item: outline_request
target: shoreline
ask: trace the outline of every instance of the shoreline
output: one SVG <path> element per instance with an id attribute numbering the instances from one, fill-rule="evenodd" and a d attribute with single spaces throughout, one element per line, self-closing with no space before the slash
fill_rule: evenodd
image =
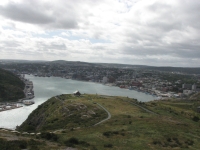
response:
<path id="1" fill-rule="evenodd" d="M 120 88 L 116 87 L 112 87 L 106 86 L 103 85 L 90 82 L 85 82 L 73 80 L 68 80 L 68 81 L 61 78 L 54 78 L 52 77 L 51 79 L 47 78 L 37 78 L 31 75 L 32 76 L 28 75 L 27 74 L 26 79 L 28 79 L 34 83 L 35 90 L 35 98 L 32 100 L 36 102 L 35 104 L 30 106 L 31 107 L 22 107 L 21 109 L 17 110 L 9 111 L 0 113 L 2 118 L 4 118 L 4 121 L 0 123 L 0 127 L 6 127 L 14 129 L 16 128 L 16 126 L 21 124 L 33 110 L 37 108 L 38 104 L 40 105 L 41 104 L 50 98 L 56 95 L 65 94 L 69 94 L 71 93 L 78 88 L 78 90 L 82 90 L 79 92 L 84 93 L 88 93 L 95 94 L 97 93 L 101 95 L 116 96 L 121 96 L 133 98 L 138 100 L 139 101 L 152 101 L 156 98 L 149 95 L 149 96 L 143 93 L 139 93 L 134 91 L 124 90 Z M 54 89 L 48 90 L 47 85 L 50 87 L 55 87 L 56 89 L 52 88 Z M 45 84 L 46 82 L 50 82 L 52 84 Z M 73 86 L 68 86 L 71 85 L 66 83 L 72 83 Z M 60 84 L 54 84 L 58 82 Z M 8 118 L 8 120 L 5 119 Z"/>
<path id="2" fill-rule="evenodd" d="M 34 98 L 34 96 L 35 98 L 33 89 L 34 85 L 33 87 L 33 82 L 28 80 L 29 79 L 24 78 L 24 75 L 22 75 L 18 78 L 24 82 L 25 86 L 23 91 L 25 96 L 24 98 L 19 99 L 16 101 L 6 101 L 0 102 L 0 112 L 5 111 L 6 111 L 19 108 L 23 107 L 23 105 L 18 106 L 19 102 L 21 104 L 24 104 L 25 106 L 24 100 L 27 100 L 28 101 Z"/>
<path id="3" fill-rule="evenodd" d="M 13 107 L 9 108 L 7 108 L 0 110 L 0 112 L 11 110 L 23 107 L 24 106 L 17 106 L 15 107 L 11 108 Z M 9 106 L 10 106 L 10 105 L 9 104 Z"/>
<path id="4" fill-rule="evenodd" d="M 155 100 L 160 99 L 162 99 L 162 97 L 160 97 L 160 96 L 156 94 L 152 94 L 146 91 L 140 90 L 139 88 L 137 89 L 130 89 L 130 87 L 122 88 L 119 86 L 113 85 L 113 83 L 108 83 L 96 82 L 92 81 L 80 80 L 76 79 L 68 78 L 57 76 L 36 76 L 33 74 L 28 74 L 26 75 L 31 75 L 35 77 L 40 77 L 47 78 L 45 77 L 49 78 L 52 77 L 61 78 L 69 80 L 79 81 L 84 82 L 88 82 L 86 83 L 90 82 L 88 83 L 100 84 L 106 86 L 110 86 L 117 87 L 121 89 L 130 90 L 131 91 L 132 90 L 136 92 L 141 93 L 148 95 L 150 95 L 156 98 L 155 99 Z"/>

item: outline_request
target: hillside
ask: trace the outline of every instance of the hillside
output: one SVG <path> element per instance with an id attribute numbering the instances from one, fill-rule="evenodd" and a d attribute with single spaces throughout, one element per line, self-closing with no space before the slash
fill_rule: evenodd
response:
<path id="1" fill-rule="evenodd" d="M 147 149 L 162 149 L 166 150 L 177 149 L 198 149 L 200 146 L 200 113 L 197 113 L 197 107 L 200 106 L 200 100 L 197 99 L 193 100 L 173 100 L 153 101 L 145 103 L 137 102 L 135 100 L 125 97 L 117 97 L 97 95 L 89 95 L 85 94 L 80 97 L 76 97 L 69 95 L 62 95 L 57 98 L 52 98 L 37 108 L 19 128 L 20 131 L 24 131 L 53 132 L 57 137 L 56 143 L 60 143 L 60 146 L 73 147 L 80 149 L 96 150 L 107 149 L 129 150 L 136 149 L 146 150 Z M 91 126 L 94 124 L 107 117 L 107 116 L 103 109 L 96 105 L 97 103 L 101 105 L 111 113 L 111 118 L 108 120 L 96 126 Z M 88 112 L 92 110 L 97 114 L 97 110 L 100 115 L 99 117 L 91 116 L 87 119 L 82 117 L 89 115 Z M 79 109 L 82 104 L 83 108 L 87 105 L 87 109 Z M 151 111 L 146 111 L 140 107 L 150 110 Z"/>
<path id="2" fill-rule="evenodd" d="M 10 72 L 2 69 L 0 69 L 0 90 L 1 88 L 0 93 L 0 102 L 9 101 L 17 101 L 19 99 L 24 97 L 24 93 L 23 90 L 25 85 L 17 76 Z"/>
<path id="3" fill-rule="evenodd" d="M 105 118 L 106 118 L 107 114 L 106 112 L 92 103 L 90 99 L 86 99 L 86 100 L 82 97 L 78 97 L 71 95 L 61 95 L 52 98 L 47 101 L 41 105 L 29 115 L 28 119 L 17 129 L 20 131 L 28 131 L 32 132 L 39 131 L 46 131 L 62 129 L 70 129 L 83 127 L 87 127 L 91 126 Z"/>

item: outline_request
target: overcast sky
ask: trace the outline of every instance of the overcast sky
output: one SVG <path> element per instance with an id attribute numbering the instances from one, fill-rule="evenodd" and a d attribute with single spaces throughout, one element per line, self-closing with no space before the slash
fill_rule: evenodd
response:
<path id="1" fill-rule="evenodd" d="M 74 61 L 97 62 L 133 64 L 160 66 L 177 66 L 200 67 L 200 0 L 9 0 L 11 1 L 3 0 L 0 3 L 0 59 L 13 59 L 36 60 L 65 60 Z"/>

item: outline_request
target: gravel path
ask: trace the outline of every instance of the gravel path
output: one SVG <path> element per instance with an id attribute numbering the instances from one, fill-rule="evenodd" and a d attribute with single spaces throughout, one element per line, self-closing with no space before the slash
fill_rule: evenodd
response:
<path id="1" fill-rule="evenodd" d="M 94 126 L 98 125 L 110 119 L 111 117 L 111 115 L 109 111 L 104 107 L 98 103 L 95 103 L 98 105 L 107 112 L 108 116 L 107 118 L 95 124 Z"/>

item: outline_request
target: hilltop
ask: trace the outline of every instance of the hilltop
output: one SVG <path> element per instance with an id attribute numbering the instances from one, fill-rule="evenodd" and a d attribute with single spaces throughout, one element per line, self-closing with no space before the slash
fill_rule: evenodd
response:
<path id="1" fill-rule="evenodd" d="M 154 101 L 143 103 L 127 97 L 122 97 L 98 95 L 92 95 L 84 94 L 79 97 L 67 94 L 54 97 L 50 99 L 39 107 L 29 115 L 28 119 L 17 129 L 20 131 L 29 131 L 37 133 L 41 131 L 42 135 L 34 137 L 42 138 L 59 143 L 60 146 L 75 147 L 78 149 L 89 149 L 93 150 L 108 149 L 130 150 L 135 149 L 163 149 L 167 150 L 176 149 L 198 149 L 200 146 L 200 135 L 199 137 L 200 129 L 200 113 L 197 113 L 197 107 L 200 106 L 200 99 L 188 100 L 180 100 L 174 99 L 158 101 Z M 108 115 L 105 110 L 101 108 L 98 103 L 111 113 L 111 118 L 104 122 L 93 127 L 93 125 L 102 120 L 108 117 Z"/>
<path id="2" fill-rule="evenodd" d="M 58 95 L 60 96 L 53 97 L 41 105 L 35 110 L 31 113 L 27 119 L 18 129 L 20 131 L 28 131 L 32 132 L 41 131 L 49 131 L 61 129 L 70 129 L 84 127 L 89 127 L 100 121 L 105 118 L 106 118 L 107 114 L 106 112 L 93 103 L 92 102 L 90 98 L 84 96 L 78 97 L 71 95 Z"/>
<path id="3" fill-rule="evenodd" d="M 0 93 L 0 102 L 9 101 L 17 101 L 19 99 L 24 97 L 24 93 L 23 90 L 25 85 L 23 81 L 22 81 L 14 74 L 8 71 L 1 69 L 0 70 L 0 90 L 1 88 Z"/>

